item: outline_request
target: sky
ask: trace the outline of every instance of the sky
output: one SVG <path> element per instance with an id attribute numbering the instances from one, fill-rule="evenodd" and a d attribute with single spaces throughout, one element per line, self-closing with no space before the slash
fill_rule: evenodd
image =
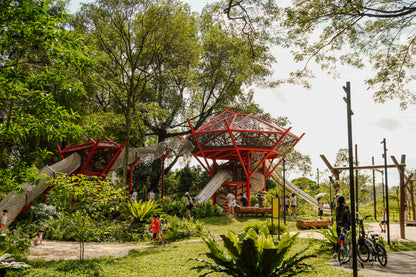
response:
<path id="1" fill-rule="evenodd" d="M 287 85 L 271 89 L 255 89 L 254 99 L 264 111 L 276 117 L 281 116 L 287 116 L 291 122 L 291 132 L 299 136 L 304 132 L 305 135 L 295 148 L 302 153 L 310 155 L 312 160 L 313 176 L 308 176 L 316 180 L 317 171 L 320 170 L 320 181 L 328 181 L 329 172 L 323 173 L 327 168 L 320 157 L 321 154 L 325 155 L 331 164 L 335 163 L 335 156 L 339 149 L 348 147 L 348 138 L 346 104 L 343 99 L 345 93 L 342 87 L 349 81 L 351 85 L 351 106 L 354 113 L 352 119 L 353 145 L 357 144 L 359 165 L 371 165 L 373 156 L 376 165 L 384 165 L 382 140 L 386 138 L 388 164 L 393 164 L 390 156 L 394 155 L 399 162 L 402 154 L 406 155 L 406 169 L 416 169 L 416 105 L 410 106 L 405 110 L 401 110 L 398 101 L 391 101 L 381 104 L 375 103 L 372 98 L 372 92 L 368 91 L 364 83 L 365 78 L 372 75 L 371 68 L 359 70 L 355 68 L 342 66 L 339 67 L 340 78 L 335 79 L 320 71 L 318 65 L 311 65 L 316 77 L 311 82 L 313 87 L 309 90 L 299 86 Z M 286 50 L 274 49 L 273 54 L 277 57 L 277 62 L 274 66 L 275 78 L 279 77 L 303 65 L 295 64 Z M 399 182 L 399 172 L 395 169 L 388 169 L 388 186 L 397 186 Z M 188 3 L 194 11 L 200 12 L 208 1 L 196 0 L 183 0 L 183 2 Z M 75 12 L 79 7 L 81 2 L 85 3 L 93 1 L 87 0 L 80 1 L 72 0 L 69 7 L 70 12 Z M 376 172 L 376 182 L 381 183 L 381 174 Z M 371 171 L 364 172 L 371 175 Z"/>

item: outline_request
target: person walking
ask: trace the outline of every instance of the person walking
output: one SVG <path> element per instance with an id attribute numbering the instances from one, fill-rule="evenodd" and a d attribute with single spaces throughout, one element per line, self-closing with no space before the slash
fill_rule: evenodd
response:
<path id="1" fill-rule="evenodd" d="M 233 194 L 231 190 L 230 189 L 226 197 L 227 202 L 229 209 L 229 214 L 233 216 L 235 215 L 234 207 L 236 202 L 235 195 Z"/>
<path id="2" fill-rule="evenodd" d="M 297 201 L 295 193 L 292 193 L 291 204 L 292 213 L 292 217 L 295 218 L 297 217 L 296 211 Z"/>
<path id="3" fill-rule="evenodd" d="M 191 212 L 192 208 L 196 208 L 196 207 L 192 199 L 189 194 L 189 192 L 186 192 L 184 197 L 183 208 L 185 205 L 186 209 L 186 216 L 189 220 L 191 217 Z"/>
<path id="4" fill-rule="evenodd" d="M 155 213 L 152 217 L 152 220 L 150 225 L 147 229 L 149 230 L 150 228 L 152 229 L 153 239 L 153 246 L 156 247 L 156 239 L 158 239 L 160 240 L 159 232 L 160 230 L 160 223 L 157 219 L 157 217 Z"/>
<path id="5" fill-rule="evenodd" d="M 320 219 L 321 220 L 322 220 L 323 212 L 323 207 L 324 203 L 321 196 L 320 198 L 319 196 L 318 201 L 318 215 Z"/>
<path id="6" fill-rule="evenodd" d="M 383 208 L 382 215 L 382 220 L 379 224 L 380 228 L 381 228 L 381 232 L 384 233 L 386 232 L 387 218 L 387 213 L 386 208 Z"/>

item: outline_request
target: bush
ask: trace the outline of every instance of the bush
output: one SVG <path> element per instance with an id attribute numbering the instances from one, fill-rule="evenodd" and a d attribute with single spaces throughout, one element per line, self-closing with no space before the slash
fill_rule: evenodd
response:
<path id="1" fill-rule="evenodd" d="M 338 235 L 336 229 L 337 229 L 336 224 L 332 224 L 334 225 L 325 228 L 319 229 L 316 228 L 312 231 L 319 233 L 324 236 L 325 240 L 320 240 L 321 244 L 325 245 L 323 246 L 328 246 L 332 249 L 334 249 L 336 246 L 338 242 Z"/>
<path id="2" fill-rule="evenodd" d="M 128 202 L 126 207 L 128 212 L 133 218 L 135 222 L 144 222 L 150 219 L 151 219 L 152 215 L 156 213 L 160 213 L 163 211 L 155 201 L 150 201 L 144 202 L 143 203 L 141 199 L 139 202 L 134 201 L 130 203 L 131 202 Z"/>
<path id="3" fill-rule="evenodd" d="M 173 216 L 166 219 L 162 219 L 162 225 L 164 229 L 164 233 L 166 240 L 173 241 L 192 237 L 200 235 L 203 229 L 203 224 L 197 220 L 196 221 L 184 219 Z"/>
<path id="4" fill-rule="evenodd" d="M 193 210 L 193 216 L 196 218 L 204 218 L 214 216 L 218 216 L 223 215 L 223 210 L 220 206 L 216 205 L 213 205 L 212 199 L 207 201 L 204 201 L 206 202 L 196 204 L 196 208 L 197 209 Z"/>
<path id="5" fill-rule="evenodd" d="M 270 219 L 266 219 L 268 220 L 265 222 L 255 222 L 246 224 L 243 228 L 243 229 L 246 233 L 249 229 L 252 229 L 258 233 L 265 225 L 268 229 L 270 234 L 272 233 L 272 224 Z M 280 232 L 283 233 L 287 232 L 288 230 L 287 226 L 283 224 L 280 224 Z M 277 222 L 274 222 L 273 227 L 273 234 L 278 234 L 278 226 Z"/>
<path id="6" fill-rule="evenodd" d="M 315 255 L 301 255 L 306 249 L 301 251 L 288 258 L 288 253 L 295 242 L 299 233 L 293 236 L 286 233 L 276 245 L 268 232 L 268 228 L 263 227 L 258 233 L 251 229 L 246 232 L 242 231 L 237 235 L 229 230 L 228 236 L 222 235 L 223 247 L 219 245 L 213 236 L 204 236 L 203 238 L 209 250 L 205 255 L 215 262 L 199 259 L 191 259 L 202 263 L 202 265 L 193 267 L 192 269 L 201 270 L 210 270 L 205 275 L 215 272 L 222 272 L 232 276 L 294 276 L 302 272 L 308 272 L 313 270 L 311 266 L 303 262 L 306 258 L 315 257 Z"/>
<path id="7" fill-rule="evenodd" d="M 16 259 L 20 260 L 24 258 L 30 253 L 29 249 L 31 245 L 31 239 L 23 230 L 19 229 L 13 229 L 15 230 L 10 230 L 8 231 L 7 236 L 1 237 L 5 239 L 4 240 L 0 240 L 0 247 L 1 251 L 5 251 L 9 254 L 13 255 Z"/>
<path id="8" fill-rule="evenodd" d="M 191 213 L 194 218 L 204 218 L 214 216 L 219 216 L 223 214 L 223 209 L 217 205 L 213 205 L 212 199 L 201 203 L 196 203 L 196 209 L 193 209 Z M 174 202 L 169 198 L 164 198 L 159 200 L 160 205 L 163 211 L 167 214 L 173 216 L 181 217 L 185 215 L 185 209 L 182 202 Z"/>

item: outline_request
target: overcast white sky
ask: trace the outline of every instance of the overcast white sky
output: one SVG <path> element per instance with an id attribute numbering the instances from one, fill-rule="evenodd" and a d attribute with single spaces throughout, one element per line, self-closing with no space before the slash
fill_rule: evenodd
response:
<path id="1" fill-rule="evenodd" d="M 371 165 L 372 156 L 374 156 L 376 165 L 383 165 L 384 161 L 382 157 L 383 150 L 382 139 L 386 138 L 389 159 L 387 164 L 393 164 L 389 156 L 394 155 L 399 161 L 402 154 L 406 155 L 407 169 L 416 169 L 416 106 L 409 106 L 407 110 L 402 111 L 396 101 L 391 101 L 384 104 L 375 104 L 372 98 L 372 92 L 367 90 L 364 84 L 365 77 L 370 75 L 372 71 L 359 70 L 347 67 L 340 68 L 340 79 L 335 80 L 323 73 L 316 67 L 316 77 L 312 83 L 312 89 L 308 90 L 297 86 L 285 86 L 273 89 L 256 89 L 255 100 L 265 111 L 270 113 L 274 116 L 286 116 L 290 119 L 293 133 L 297 135 L 306 134 L 296 147 L 298 151 L 311 156 L 315 175 L 311 178 L 316 178 L 316 170 L 324 171 L 326 167 L 319 155 L 324 154 L 332 164 L 335 159 L 335 155 L 339 149 L 348 147 L 346 105 L 343 99 L 345 94 L 342 88 L 347 81 L 351 81 L 351 90 L 352 108 L 354 115 L 352 119 L 353 137 L 353 144 L 358 144 L 358 158 L 361 165 Z M 274 71 L 283 74 L 299 65 L 294 65 L 286 51 L 282 50 L 275 50 L 274 53 L 278 61 Z M 191 5 L 192 9 L 199 12 L 208 1 L 198 0 L 182 0 Z M 398 171 L 394 169 L 389 169 L 389 186 L 398 185 Z M 79 2 L 93 2 L 89 0 L 80 1 L 72 0 L 70 4 L 70 11 L 74 13 L 79 7 Z M 327 180 L 327 175 L 321 173 L 320 180 Z M 381 173 L 376 174 L 377 182 L 381 182 Z"/>

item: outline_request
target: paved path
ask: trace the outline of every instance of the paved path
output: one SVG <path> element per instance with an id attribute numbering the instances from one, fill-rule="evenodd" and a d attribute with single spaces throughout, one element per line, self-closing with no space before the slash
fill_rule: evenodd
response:
<path id="1" fill-rule="evenodd" d="M 364 268 L 358 267 L 358 274 L 368 277 L 388 277 L 411 276 L 416 276 L 416 251 L 402 251 L 400 252 L 388 252 L 387 257 L 388 262 L 386 267 L 382 267 L 378 262 L 370 263 L 364 263 Z M 339 261 L 334 259 L 329 262 L 329 264 L 335 267 L 341 268 L 347 271 L 352 272 L 352 268 L 348 265 L 340 266 Z"/>
<path id="2" fill-rule="evenodd" d="M 416 276 L 416 251 L 401 251 L 399 252 L 387 252 L 387 259 L 388 261 L 386 267 L 382 267 L 378 262 L 370 263 L 364 263 L 364 268 L 358 267 L 358 274 L 368 277 L 388 277 L 411 276 Z M 400 228 L 399 224 L 390 224 L 390 241 L 416 241 L 416 226 L 405 227 L 405 239 L 400 239 Z M 366 230 L 370 230 L 381 235 L 387 243 L 387 233 L 381 233 L 378 223 L 370 223 L 366 225 Z M 329 264 L 343 269 L 352 272 L 350 265 L 341 266 L 337 260 L 331 260 Z"/>

